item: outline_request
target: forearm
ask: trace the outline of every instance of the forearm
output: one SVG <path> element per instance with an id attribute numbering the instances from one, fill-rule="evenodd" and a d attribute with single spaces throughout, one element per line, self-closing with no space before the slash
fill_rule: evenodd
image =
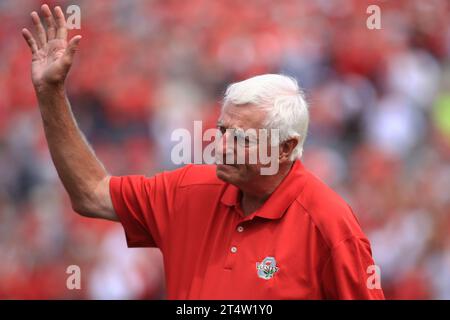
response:
<path id="1" fill-rule="evenodd" d="M 40 8 L 48 28 L 43 27 L 40 17 L 34 10 L 31 14 L 31 18 L 36 31 L 36 39 L 27 28 L 22 29 L 22 34 L 32 53 L 31 66 L 31 77 L 38 100 L 46 137 L 52 158 L 58 174 L 71 200 L 73 209 L 81 215 L 112 220 L 117 220 L 109 192 L 109 183 L 110 177 L 86 141 L 73 116 L 70 104 L 65 94 L 64 82 L 73 62 L 74 57 L 81 39 L 80 35 L 74 36 L 67 43 L 67 34 L 66 21 L 62 10 L 58 5 L 54 9 L 55 17 L 48 6 L 45 4 Z"/>
<path id="2" fill-rule="evenodd" d="M 74 117 L 63 86 L 56 86 L 36 93 L 37 95 L 46 137 L 54 165 L 63 184 L 70 197 L 74 208 L 84 203 L 95 202 L 92 198 L 96 187 L 108 175 L 102 164 L 96 157 L 79 128 Z"/>

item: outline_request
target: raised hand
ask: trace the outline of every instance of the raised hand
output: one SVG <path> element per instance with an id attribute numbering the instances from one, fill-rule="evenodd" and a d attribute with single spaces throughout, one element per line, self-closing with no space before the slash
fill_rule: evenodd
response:
<path id="1" fill-rule="evenodd" d="M 32 54 L 32 81 L 37 91 L 49 86 L 62 85 L 68 73 L 70 68 L 81 37 L 80 35 L 74 36 L 67 44 L 67 34 L 66 21 L 63 12 L 59 6 L 54 8 L 54 17 L 48 5 L 44 4 L 41 8 L 42 14 L 47 27 L 47 32 L 43 27 L 40 17 L 37 12 L 33 11 L 31 16 L 36 32 L 36 39 L 27 28 L 22 29 L 22 34 L 31 50 Z"/>

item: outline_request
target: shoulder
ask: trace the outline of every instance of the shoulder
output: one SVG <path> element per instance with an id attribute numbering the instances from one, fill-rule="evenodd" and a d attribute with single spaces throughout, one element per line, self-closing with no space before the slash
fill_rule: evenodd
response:
<path id="1" fill-rule="evenodd" d="M 314 224 L 318 229 L 326 243 L 331 248 L 350 238 L 357 238 L 366 241 L 366 237 L 363 232 L 357 219 L 350 205 L 339 195 L 321 180 L 313 174 L 308 171 L 308 178 L 302 193 L 298 196 L 296 200 L 303 208 Z"/>
<path id="2" fill-rule="evenodd" d="M 216 177 L 216 165 L 198 165 L 192 164 L 186 166 L 182 168 L 183 172 L 180 180 L 179 187 L 186 187 L 198 185 L 216 185 L 221 186 L 225 183 Z"/>

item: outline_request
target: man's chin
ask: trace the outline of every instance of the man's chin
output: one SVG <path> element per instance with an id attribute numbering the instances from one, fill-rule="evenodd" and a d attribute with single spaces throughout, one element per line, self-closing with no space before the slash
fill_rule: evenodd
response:
<path id="1" fill-rule="evenodd" d="M 237 169 L 235 166 L 231 165 L 221 164 L 217 164 L 216 167 L 216 174 L 218 178 L 226 182 L 231 183 L 232 183 L 232 175 Z"/>

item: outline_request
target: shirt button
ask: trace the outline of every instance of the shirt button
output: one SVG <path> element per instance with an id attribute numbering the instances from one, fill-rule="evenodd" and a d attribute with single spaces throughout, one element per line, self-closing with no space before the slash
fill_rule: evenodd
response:
<path id="1" fill-rule="evenodd" d="M 238 226 L 237 231 L 241 233 L 242 232 L 244 231 L 244 227 L 242 226 Z"/>
<path id="2" fill-rule="evenodd" d="M 237 251 L 237 247 L 233 246 L 232 248 L 231 246 L 231 251 L 232 253 L 236 253 Z"/>

